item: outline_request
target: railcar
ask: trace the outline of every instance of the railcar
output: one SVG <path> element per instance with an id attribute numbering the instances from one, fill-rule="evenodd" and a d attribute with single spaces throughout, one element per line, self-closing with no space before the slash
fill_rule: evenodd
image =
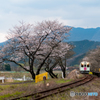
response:
<path id="1" fill-rule="evenodd" d="M 90 70 L 93 74 L 94 75 L 98 75 L 96 76 L 100 77 L 100 67 L 98 66 L 91 68 L 91 70 Z"/>
<path id="2" fill-rule="evenodd" d="M 82 74 L 87 73 L 91 74 L 89 73 L 91 73 L 98 76 L 99 78 L 100 76 L 100 66 L 94 66 L 96 67 L 91 66 L 90 62 L 84 61 L 82 61 L 79 66 L 80 73 L 84 73 Z"/>
<path id="3" fill-rule="evenodd" d="M 80 63 L 79 68 L 80 72 L 83 73 L 89 73 L 90 71 L 90 63 L 86 61 L 84 61 Z"/>

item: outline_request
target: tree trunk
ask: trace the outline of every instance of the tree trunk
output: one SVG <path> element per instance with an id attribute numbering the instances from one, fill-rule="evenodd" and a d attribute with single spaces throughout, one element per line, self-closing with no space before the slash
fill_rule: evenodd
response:
<path id="1" fill-rule="evenodd" d="M 58 78 L 57 75 L 54 74 L 51 68 L 49 71 L 52 75 L 54 78 Z"/>
<path id="2" fill-rule="evenodd" d="M 55 78 L 54 77 L 51 73 L 50 71 L 48 72 L 51 77 L 51 78 Z"/>
<path id="3" fill-rule="evenodd" d="M 42 66 L 38 68 L 36 74 L 37 75 L 39 75 L 40 71 Z"/>
<path id="4" fill-rule="evenodd" d="M 54 78 L 58 78 L 57 75 L 56 75 L 52 72 L 50 72 Z"/>
<path id="5" fill-rule="evenodd" d="M 30 71 L 31 75 L 32 75 L 32 79 L 36 80 L 35 79 L 35 73 L 32 71 Z"/>
<path id="6" fill-rule="evenodd" d="M 42 67 L 45 63 L 45 62 L 48 58 L 52 52 L 52 50 L 43 61 L 40 65 L 37 70 L 36 75 L 38 75 Z"/>
<path id="7" fill-rule="evenodd" d="M 59 64 L 63 73 L 63 76 L 65 79 L 66 75 L 66 65 L 64 68 L 64 66 L 61 59 L 59 59 Z"/>
<path id="8" fill-rule="evenodd" d="M 58 78 L 57 75 L 54 74 L 51 69 L 48 69 L 48 71 L 45 67 L 45 71 L 48 72 L 52 79 L 53 78 Z"/>
<path id="9" fill-rule="evenodd" d="M 34 60 L 29 61 L 31 62 L 30 65 L 30 72 L 32 76 L 33 79 L 35 79 L 35 74 L 33 68 L 33 64 Z"/>
<path id="10" fill-rule="evenodd" d="M 66 69 L 64 67 L 62 71 L 63 71 L 63 76 L 65 79 L 66 75 Z"/>

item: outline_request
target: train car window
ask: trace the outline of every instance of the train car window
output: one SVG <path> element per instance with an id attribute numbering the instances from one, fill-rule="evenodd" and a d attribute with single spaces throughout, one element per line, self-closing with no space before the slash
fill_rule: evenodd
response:
<path id="1" fill-rule="evenodd" d="M 83 64 L 81 64 L 81 67 L 83 67 Z"/>

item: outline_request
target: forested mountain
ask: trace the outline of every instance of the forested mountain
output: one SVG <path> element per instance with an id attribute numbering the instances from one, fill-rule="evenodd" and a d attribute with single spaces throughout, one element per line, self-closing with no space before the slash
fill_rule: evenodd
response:
<path id="1" fill-rule="evenodd" d="M 75 46 L 75 48 L 73 49 L 75 53 L 73 57 L 70 59 L 69 58 L 67 62 L 68 64 L 68 65 L 72 66 L 76 64 L 79 64 L 82 59 L 86 54 L 88 52 L 90 52 L 88 51 L 94 49 L 98 46 L 100 46 L 100 42 L 91 41 L 87 40 L 81 40 L 83 41 L 78 41 L 68 42 L 71 44 Z"/>
<path id="2" fill-rule="evenodd" d="M 70 32 L 70 36 L 68 40 L 66 41 L 76 41 L 87 40 L 96 41 L 100 41 L 100 27 L 96 28 L 89 28 L 83 29 L 85 28 L 74 28 L 74 26 Z"/>
<path id="3" fill-rule="evenodd" d="M 71 44 L 75 46 L 73 50 L 74 50 L 76 56 L 77 55 L 82 54 L 88 52 L 90 50 L 94 49 L 98 46 L 100 46 L 100 42 L 91 41 L 89 40 L 81 40 L 83 41 L 78 41 L 68 42 Z"/>

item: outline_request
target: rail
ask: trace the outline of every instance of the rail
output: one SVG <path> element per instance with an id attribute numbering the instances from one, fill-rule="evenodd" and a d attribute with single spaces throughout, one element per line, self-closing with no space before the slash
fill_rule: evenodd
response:
<path id="1" fill-rule="evenodd" d="M 20 97 L 11 99 L 12 100 L 17 100 L 23 98 L 31 97 L 32 99 L 33 100 L 39 100 L 44 98 L 53 94 L 56 94 L 62 92 L 66 90 L 68 90 L 75 87 L 82 85 L 90 81 L 94 78 L 92 75 L 86 75 L 85 77 L 74 82 L 73 82 L 66 84 L 61 85 L 58 87 L 46 90 L 45 91 L 41 91 L 31 94 Z"/>

